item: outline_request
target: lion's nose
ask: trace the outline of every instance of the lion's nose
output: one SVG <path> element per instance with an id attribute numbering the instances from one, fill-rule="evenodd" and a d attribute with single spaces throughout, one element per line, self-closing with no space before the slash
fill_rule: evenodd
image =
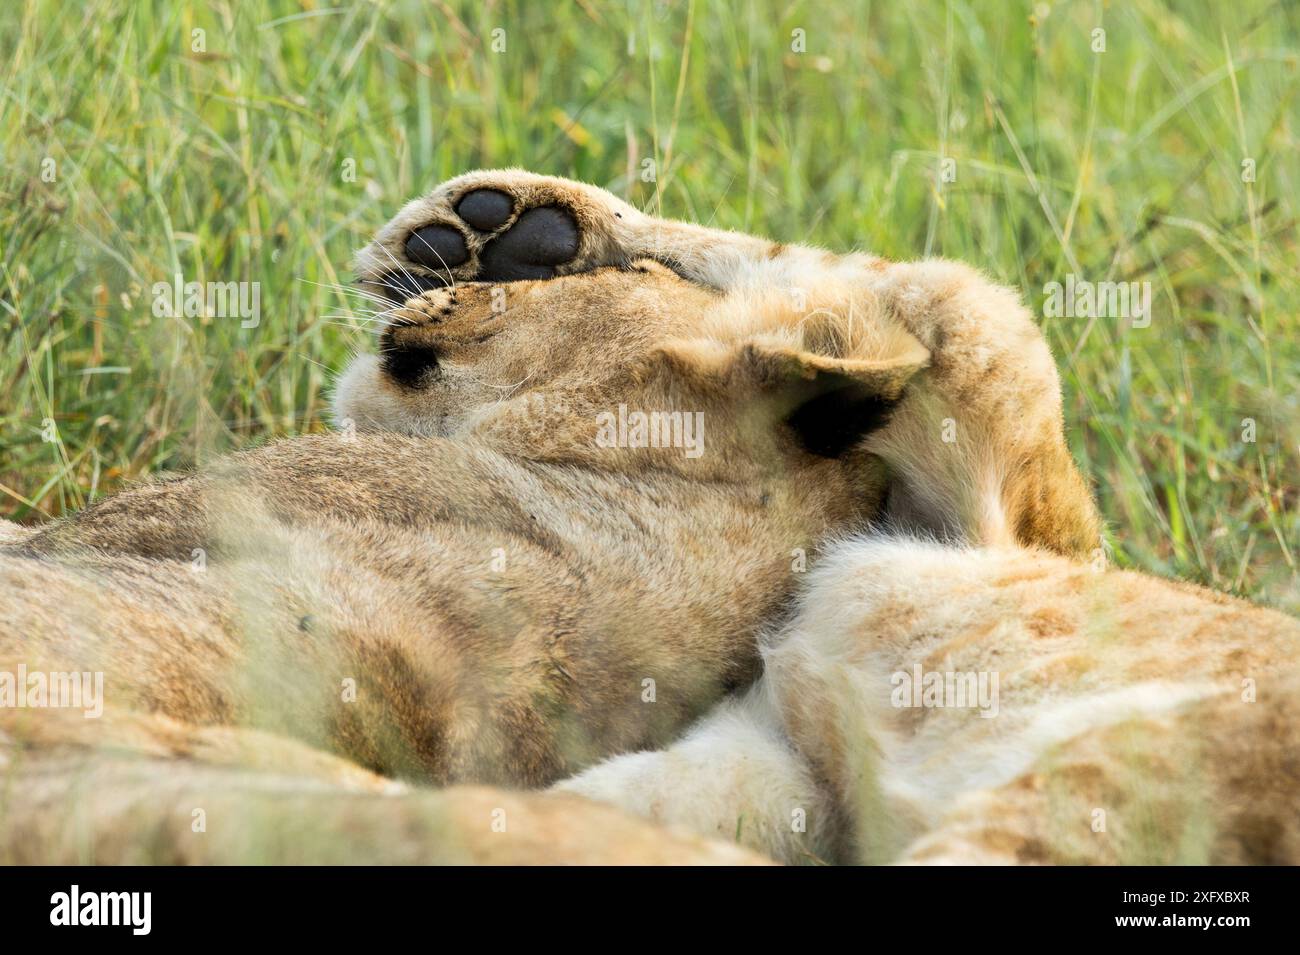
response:
<path id="1" fill-rule="evenodd" d="M 385 374 L 398 383 L 406 387 L 417 388 L 427 386 L 436 374 L 438 363 L 437 350 L 426 341 L 412 341 L 388 336 L 381 343 L 382 366 Z"/>

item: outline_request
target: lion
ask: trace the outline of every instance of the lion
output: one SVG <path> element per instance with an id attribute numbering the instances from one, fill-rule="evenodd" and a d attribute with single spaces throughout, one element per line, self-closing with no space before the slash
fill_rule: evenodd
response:
<path id="1" fill-rule="evenodd" d="M 1058 373 L 1045 340 L 1018 296 L 965 264 L 936 259 L 896 263 L 865 253 L 843 254 L 650 216 L 596 186 L 510 169 L 465 173 L 406 205 L 355 258 L 359 285 L 378 299 L 401 304 L 413 294 L 466 282 L 489 282 L 503 296 L 514 281 L 578 274 L 601 266 L 625 268 L 638 259 L 658 262 L 698 289 L 719 294 L 715 309 L 684 301 L 683 310 L 698 309 L 697 333 L 677 346 L 705 365 L 719 363 L 718 347 L 750 333 L 787 340 L 801 335 L 815 354 L 879 353 L 871 338 L 884 333 L 906 336 L 925 369 L 885 428 L 875 429 L 863 446 L 887 466 L 890 486 L 876 523 L 960 542 L 1023 542 L 1070 554 L 1091 554 L 1101 546 L 1096 506 L 1066 446 Z M 461 395 L 468 386 L 486 403 L 521 379 L 502 376 L 480 356 L 439 363 L 436 377 L 410 382 L 424 372 L 429 351 L 415 347 L 419 336 L 385 327 L 381 347 L 385 358 L 361 357 L 344 374 L 336 401 L 336 416 L 365 428 L 420 435 L 456 433 L 481 427 Z M 866 435 L 850 430 L 824 436 L 831 452 Z M 540 342 L 551 361 L 560 346 Z M 527 368 L 509 370 L 526 379 Z"/>
<path id="2" fill-rule="evenodd" d="M 108 688 L 103 718 L 89 723 L 65 711 L 0 708 L 4 763 L 17 780 L 0 844 L 13 857 L 32 851 L 21 836 L 63 800 L 89 804 L 90 840 L 38 839 L 58 860 L 93 850 L 97 861 L 129 859 L 143 832 L 167 859 L 312 859 L 311 839 L 236 840 L 198 850 L 174 815 L 144 809 L 162 774 L 179 802 L 245 808 L 272 832 L 325 831 L 345 817 L 369 834 L 361 858 L 376 862 L 425 815 L 455 818 L 465 804 L 539 820 L 513 842 L 483 818 L 454 841 L 463 860 L 537 859 L 574 798 L 464 789 L 468 786 L 545 787 L 613 755 L 665 746 L 720 699 L 753 683 L 761 665 L 755 634 L 786 610 L 805 564 L 828 538 L 882 526 L 923 529 L 949 542 L 1017 541 L 1076 556 L 1097 548 L 1097 513 L 1064 444 L 1056 370 L 1030 318 L 1012 295 L 953 262 L 900 264 L 797 247 L 650 218 L 594 187 L 509 170 L 461 176 L 403 210 L 357 258 L 361 288 L 388 296 L 377 356 L 359 358 L 339 380 L 336 433 L 292 439 L 236 454 L 199 473 L 128 490 L 0 548 L 0 672 L 103 672 Z M 658 858 L 756 859 L 678 831 Z M 629 816 L 588 806 L 627 846 L 644 844 L 646 827 Z M 594 861 L 607 841 L 556 837 L 552 858 Z M 401 858 L 447 859 L 439 845 L 420 844 Z"/>
<path id="3" fill-rule="evenodd" d="M 667 750 L 618 756 L 555 787 L 702 833 L 740 833 L 740 842 L 778 861 L 937 864 L 1297 864 L 1300 856 L 1300 620 L 1196 586 L 1081 562 L 1035 548 L 957 547 L 917 538 L 860 535 L 831 549 L 809 577 L 790 622 L 764 638 L 765 675 L 743 696 L 726 702 Z"/>

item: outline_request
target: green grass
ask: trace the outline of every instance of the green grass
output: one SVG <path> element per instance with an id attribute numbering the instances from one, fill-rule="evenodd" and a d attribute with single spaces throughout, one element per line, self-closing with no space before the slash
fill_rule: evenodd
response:
<path id="1" fill-rule="evenodd" d="M 368 340 L 348 302 L 327 286 L 346 281 L 349 254 L 406 199 L 467 168 L 510 164 L 589 180 L 667 215 L 902 259 L 930 254 L 966 259 L 1020 290 L 1041 316 L 1044 283 L 1078 277 L 1152 282 L 1154 318 L 1148 329 L 1114 319 L 1044 319 L 1063 374 L 1070 440 L 1103 505 L 1118 564 L 1189 578 L 1297 610 L 1300 324 L 1296 195 L 1300 195 L 1300 10 L 1279 2 L 1194 3 L 684 3 L 364 2 L 336 7 L 251 0 L 208 3 L 90 0 L 83 8 L 50 0 L 13 0 L 0 12 L 0 514 L 27 521 L 71 511 L 125 483 L 250 442 L 323 428 L 331 373 Z M 179 271 L 190 280 L 261 282 L 262 324 L 154 318 L 149 287 Z M 940 157 L 955 159 L 956 182 L 939 183 Z M 1093 53 L 1091 30 L 1105 28 L 1106 52 Z M 643 160 L 656 161 L 657 182 L 642 181 Z M 806 53 L 791 50 L 793 30 L 805 30 Z M 1242 441 L 1243 418 L 1255 420 L 1256 441 Z M 505 52 L 492 51 L 492 30 L 504 28 Z M 205 51 L 192 51 L 193 29 L 205 30 Z M 1254 160 L 1255 182 L 1241 181 L 1245 158 Z"/>

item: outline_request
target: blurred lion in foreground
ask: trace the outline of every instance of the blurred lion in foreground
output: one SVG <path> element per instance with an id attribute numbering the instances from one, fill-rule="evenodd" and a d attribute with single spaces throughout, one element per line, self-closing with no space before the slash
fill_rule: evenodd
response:
<path id="1" fill-rule="evenodd" d="M 1014 296 L 961 265 L 846 256 L 651 218 L 591 186 L 512 171 L 464 175 L 405 207 L 357 257 L 361 290 L 379 306 L 379 354 L 358 358 L 339 380 L 338 431 L 241 452 L 190 476 L 139 486 L 41 529 L 5 528 L 0 563 L 0 854 L 5 862 L 1051 862 L 1296 861 L 1300 742 L 1295 620 L 1202 590 L 1103 569 L 1095 508 L 1064 444 L 1058 378 L 1042 337 Z"/>

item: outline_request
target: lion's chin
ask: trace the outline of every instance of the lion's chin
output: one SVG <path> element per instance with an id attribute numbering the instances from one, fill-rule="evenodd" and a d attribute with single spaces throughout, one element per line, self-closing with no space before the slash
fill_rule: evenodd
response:
<path id="1" fill-rule="evenodd" d="M 341 431 L 379 431 L 416 436 L 446 436 L 446 421 L 443 415 L 413 413 L 397 390 L 384 374 L 381 361 L 376 355 L 358 355 L 339 377 L 335 384 L 332 408 L 334 426 Z"/>

